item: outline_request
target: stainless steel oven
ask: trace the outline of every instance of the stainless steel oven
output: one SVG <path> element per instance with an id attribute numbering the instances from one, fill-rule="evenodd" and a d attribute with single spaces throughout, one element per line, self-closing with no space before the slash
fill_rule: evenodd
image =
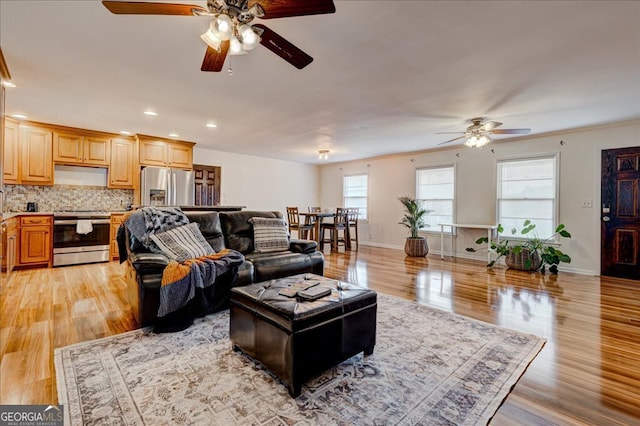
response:
<path id="1" fill-rule="evenodd" d="M 109 261 L 110 239 L 110 217 L 108 213 L 100 212 L 55 212 L 54 216 L 53 261 L 53 266 L 58 266 Z"/>

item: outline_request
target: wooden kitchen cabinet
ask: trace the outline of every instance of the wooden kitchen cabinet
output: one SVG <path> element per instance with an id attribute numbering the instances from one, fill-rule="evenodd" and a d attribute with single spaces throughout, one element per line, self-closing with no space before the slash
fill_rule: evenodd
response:
<path id="1" fill-rule="evenodd" d="M 19 181 L 19 122 L 6 118 L 5 117 L 4 140 L 4 151 L 3 164 L 4 184 L 17 184 Z"/>
<path id="2" fill-rule="evenodd" d="M 110 139 L 106 137 L 91 136 L 74 133 L 54 132 L 53 137 L 53 159 L 56 163 L 74 165 L 108 166 L 110 159 Z"/>
<path id="3" fill-rule="evenodd" d="M 117 232 L 120 225 L 122 221 L 124 214 L 116 213 L 112 213 L 110 217 L 110 258 L 113 260 L 119 260 L 119 254 L 117 242 Z"/>
<path id="4" fill-rule="evenodd" d="M 17 248 L 18 242 L 17 221 L 16 217 L 5 220 L 2 238 L 2 245 L 4 249 L 2 260 L 2 271 L 6 272 L 8 276 L 14 269 L 17 263 Z"/>
<path id="5" fill-rule="evenodd" d="M 19 230 L 19 266 L 25 266 L 44 265 L 51 266 L 52 254 L 52 216 L 43 216 L 29 215 L 20 217 Z"/>
<path id="6" fill-rule="evenodd" d="M 127 139 L 112 139 L 111 144 L 108 186 L 110 188 L 132 189 L 137 188 L 139 167 L 136 155 L 136 141 Z"/>
<path id="7" fill-rule="evenodd" d="M 20 140 L 20 174 L 18 183 L 30 185 L 53 185 L 53 132 L 48 128 L 29 125 L 21 125 Z"/>
<path id="8" fill-rule="evenodd" d="M 143 135 L 139 135 L 139 161 L 141 166 L 167 167 L 183 169 L 192 169 L 193 163 L 193 149 L 194 143 L 181 141 L 177 141 Z"/>

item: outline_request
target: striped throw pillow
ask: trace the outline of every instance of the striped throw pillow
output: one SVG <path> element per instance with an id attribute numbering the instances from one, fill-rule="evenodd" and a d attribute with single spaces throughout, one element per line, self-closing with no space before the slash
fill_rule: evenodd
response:
<path id="1" fill-rule="evenodd" d="M 213 249 L 203 236 L 197 223 L 191 223 L 176 227 L 164 232 L 155 233 L 150 236 L 153 241 L 167 257 L 178 262 L 182 262 L 188 259 L 215 253 Z"/>
<path id="2" fill-rule="evenodd" d="M 289 237 L 287 227 L 283 219 L 275 218 L 252 217 L 249 221 L 253 225 L 254 243 L 254 252 L 276 252 L 289 250 Z"/>

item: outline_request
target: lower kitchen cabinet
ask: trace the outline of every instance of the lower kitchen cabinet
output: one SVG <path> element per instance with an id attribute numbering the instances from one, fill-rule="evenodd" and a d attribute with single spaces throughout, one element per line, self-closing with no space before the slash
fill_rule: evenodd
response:
<path id="1" fill-rule="evenodd" d="M 17 263 L 17 247 L 18 243 L 17 220 L 16 218 L 10 218 L 5 221 L 3 225 L 2 244 L 3 251 L 2 264 L 2 271 L 7 273 L 7 277 L 14 269 Z"/>
<path id="2" fill-rule="evenodd" d="M 51 266 L 52 256 L 52 216 L 40 216 L 31 215 L 20 217 L 19 228 L 19 257 L 18 266 L 31 266 L 42 265 Z"/>
<path id="3" fill-rule="evenodd" d="M 110 219 L 110 258 L 113 260 L 119 260 L 119 254 L 117 242 L 117 231 L 122 221 L 124 214 L 112 213 Z"/>

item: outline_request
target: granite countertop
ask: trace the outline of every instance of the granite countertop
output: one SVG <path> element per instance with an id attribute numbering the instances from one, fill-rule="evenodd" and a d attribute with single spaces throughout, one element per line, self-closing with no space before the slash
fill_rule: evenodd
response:
<path id="1" fill-rule="evenodd" d="M 0 216 L 3 221 L 14 217 L 23 216 L 42 216 L 53 215 L 56 213 L 53 211 L 41 211 L 35 212 L 17 211 L 12 212 L 3 212 Z M 111 214 L 123 214 L 127 212 L 127 210 L 112 210 L 108 212 Z"/>

